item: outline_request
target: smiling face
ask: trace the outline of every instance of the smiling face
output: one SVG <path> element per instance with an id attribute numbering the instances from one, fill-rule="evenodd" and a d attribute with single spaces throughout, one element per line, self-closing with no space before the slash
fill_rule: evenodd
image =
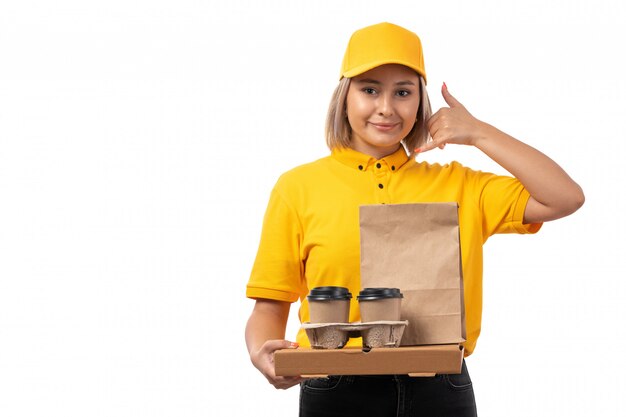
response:
<path id="1" fill-rule="evenodd" d="M 352 78 L 346 100 L 346 111 L 352 132 L 351 137 L 351 145 L 353 149 L 378 159 L 391 154 L 399 148 L 401 140 L 405 138 L 414 126 L 420 102 L 419 85 L 419 77 L 412 69 L 398 64 L 387 64 L 375 68 Z"/>

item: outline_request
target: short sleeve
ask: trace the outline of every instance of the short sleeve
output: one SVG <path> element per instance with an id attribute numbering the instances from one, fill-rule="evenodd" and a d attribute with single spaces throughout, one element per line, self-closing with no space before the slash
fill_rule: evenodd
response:
<path id="1" fill-rule="evenodd" d="M 483 216 L 483 234 L 485 239 L 493 234 L 502 233 L 511 233 L 528 234 L 536 233 L 541 227 L 543 223 L 524 224 L 523 221 L 526 205 L 531 196 L 518 179 L 512 177 L 476 172 L 477 177 L 475 182 L 479 190 L 479 199 L 478 203 Z"/>
<path id="2" fill-rule="evenodd" d="M 265 214 L 259 247 L 248 284 L 246 290 L 246 296 L 250 298 L 261 298 L 281 301 L 294 302 L 299 299 L 303 282 L 303 263 L 300 258 L 300 249 L 302 238 L 302 228 L 296 212 L 288 203 L 275 186 L 271 194 L 267 209 Z"/>

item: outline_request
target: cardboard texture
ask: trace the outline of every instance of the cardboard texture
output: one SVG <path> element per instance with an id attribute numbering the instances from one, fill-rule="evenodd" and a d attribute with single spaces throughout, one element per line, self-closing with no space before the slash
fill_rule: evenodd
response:
<path id="1" fill-rule="evenodd" d="M 463 355 L 463 347 L 457 344 L 447 345 L 419 346 L 392 348 L 373 348 L 369 352 L 365 352 L 358 348 L 330 349 L 313 349 L 307 348 L 287 349 L 276 351 L 274 357 L 276 375 L 291 376 L 297 375 L 310 376 L 337 375 L 366 375 L 389 374 L 432 375 L 437 373 L 456 374 L 460 373 Z"/>
<path id="2" fill-rule="evenodd" d="M 456 203 L 422 203 L 416 204 L 372 205 L 360 206 L 361 256 L 361 287 L 398 287 L 403 294 L 401 319 L 410 321 L 401 340 L 401 346 L 458 343 L 465 341 L 465 327 L 458 217 L 458 207 Z"/>
<path id="3" fill-rule="evenodd" d="M 360 207 L 361 270 L 361 287 L 384 287 L 399 288 L 403 294 L 401 320 L 409 320 L 401 340 L 401 348 L 375 348 L 367 352 L 357 348 L 329 349 L 317 349 L 303 348 L 279 350 L 274 355 L 276 375 L 353 375 L 386 374 L 431 375 L 436 373 L 451 374 L 460 373 L 463 356 L 463 348 L 461 342 L 465 341 L 465 324 L 458 220 L 458 207 L 456 203 L 425 203 L 419 204 L 374 205 Z"/>
<path id="4" fill-rule="evenodd" d="M 362 337 L 362 343 L 364 347 L 374 348 L 383 347 L 398 347 L 403 333 L 408 321 L 388 321 L 384 320 L 361 323 L 305 323 L 301 326 L 306 332 L 312 348 L 316 349 L 325 349 L 342 348 L 346 343 L 349 337 Z"/>

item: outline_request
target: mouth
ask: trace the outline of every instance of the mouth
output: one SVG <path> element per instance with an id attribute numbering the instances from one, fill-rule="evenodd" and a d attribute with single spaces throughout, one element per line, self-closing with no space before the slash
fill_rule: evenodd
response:
<path id="1" fill-rule="evenodd" d="M 388 131 L 393 130 L 397 125 L 398 127 L 398 123 L 378 123 L 370 122 L 371 125 L 376 129 L 380 131 Z"/>

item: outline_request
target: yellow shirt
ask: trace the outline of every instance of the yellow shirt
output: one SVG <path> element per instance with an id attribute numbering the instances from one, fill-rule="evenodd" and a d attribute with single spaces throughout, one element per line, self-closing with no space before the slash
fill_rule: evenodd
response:
<path id="1" fill-rule="evenodd" d="M 397 152 L 379 160 L 351 149 L 336 149 L 329 156 L 291 170 L 281 176 L 272 191 L 264 220 L 259 249 L 247 287 L 246 297 L 270 299 L 290 302 L 301 301 L 299 316 L 302 323 L 309 320 L 309 311 L 306 297 L 311 287 L 334 285 L 348 287 L 354 298 L 360 290 L 360 268 L 359 205 L 428 202 L 457 202 L 459 206 L 459 224 L 465 298 L 467 340 L 465 344 L 466 356 L 473 351 L 480 332 L 482 308 L 482 245 L 494 233 L 536 233 L 542 224 L 523 225 L 522 221 L 529 194 L 517 179 L 471 170 L 455 162 L 445 165 L 417 162 L 406 155 L 402 147 Z M 357 302 L 351 302 L 350 322 L 360 321 Z M 300 329 L 296 340 L 303 346 L 308 346 L 309 342 L 304 331 Z"/>

